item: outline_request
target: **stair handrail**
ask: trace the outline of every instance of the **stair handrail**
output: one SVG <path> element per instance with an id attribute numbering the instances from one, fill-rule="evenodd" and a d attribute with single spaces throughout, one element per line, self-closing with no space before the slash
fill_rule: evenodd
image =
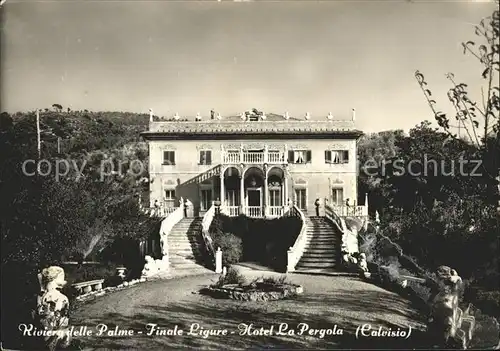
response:
<path id="1" fill-rule="evenodd" d="M 215 214 L 215 208 L 216 208 L 213 201 L 211 206 L 204 215 L 202 221 L 202 229 L 201 231 L 203 240 L 208 253 L 210 256 L 211 261 L 215 266 L 215 251 L 213 245 L 213 241 L 210 235 L 209 230 Z"/>
<path id="2" fill-rule="evenodd" d="M 288 216 L 292 216 L 300 218 L 302 222 L 301 230 L 293 246 L 288 249 L 287 256 L 287 272 L 293 272 L 297 264 L 304 252 L 307 241 L 307 226 L 305 216 L 303 212 L 299 209 L 297 205 L 293 205 L 287 212 Z"/>
<path id="3" fill-rule="evenodd" d="M 160 228 L 160 241 L 162 248 L 162 255 L 168 255 L 168 244 L 166 248 L 164 243 L 169 243 L 167 239 L 170 232 L 174 226 L 184 218 L 184 200 L 181 196 L 180 201 L 180 205 L 172 212 L 165 217 L 162 221 Z"/>
<path id="4" fill-rule="evenodd" d="M 325 217 L 331 222 L 343 233 L 344 233 L 344 229 L 342 220 L 340 216 L 336 213 L 335 208 L 335 207 L 329 204 L 325 204 L 324 206 L 325 210 Z"/>
<path id="5" fill-rule="evenodd" d="M 325 217 L 337 227 L 341 234 L 341 252 L 354 253 L 359 251 L 357 235 L 357 231 L 353 231 L 348 229 L 344 218 L 339 216 L 335 211 L 335 207 L 328 204 L 325 207 Z M 360 221 L 360 226 L 366 230 L 368 223 L 367 216 L 362 216 L 356 217 L 350 217 Z M 355 235 L 354 242 L 352 236 Z"/>

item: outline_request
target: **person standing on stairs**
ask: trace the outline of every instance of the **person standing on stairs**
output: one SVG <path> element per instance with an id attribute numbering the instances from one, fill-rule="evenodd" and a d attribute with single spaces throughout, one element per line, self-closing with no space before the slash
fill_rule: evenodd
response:
<path id="1" fill-rule="evenodd" d="M 321 211 L 319 211 L 320 205 L 320 200 L 318 197 L 315 201 L 316 215 L 316 217 L 319 217 L 320 216 L 319 212 Z"/>

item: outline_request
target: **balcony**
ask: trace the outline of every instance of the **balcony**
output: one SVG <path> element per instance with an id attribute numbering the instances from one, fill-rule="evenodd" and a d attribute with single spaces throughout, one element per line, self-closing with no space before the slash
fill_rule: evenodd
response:
<path id="1" fill-rule="evenodd" d="M 274 164 L 283 164 L 287 163 L 286 154 L 281 151 L 229 151 L 225 151 L 225 149 L 222 153 L 222 164 L 261 164 L 265 163 Z"/>
<path id="2" fill-rule="evenodd" d="M 245 215 L 252 218 L 265 218 L 263 217 L 272 218 L 282 217 L 285 211 L 285 207 L 281 206 L 242 206 L 244 207 L 236 206 L 222 206 L 222 212 L 228 216 L 233 217 L 239 216 L 241 214 Z"/>

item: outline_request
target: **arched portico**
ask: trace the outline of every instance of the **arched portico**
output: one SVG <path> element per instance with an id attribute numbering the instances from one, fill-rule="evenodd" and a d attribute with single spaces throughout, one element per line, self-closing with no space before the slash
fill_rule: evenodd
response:
<path id="1" fill-rule="evenodd" d="M 252 165 L 247 167 L 240 168 L 232 166 L 223 169 L 221 173 L 221 190 L 220 194 L 222 203 L 226 206 L 230 215 L 237 215 L 241 213 L 245 214 L 251 217 L 261 217 L 263 216 L 276 217 L 281 215 L 286 205 L 287 183 L 286 174 L 282 167 L 277 166 L 267 167 L 267 165 L 259 166 Z"/>
<path id="2" fill-rule="evenodd" d="M 266 213 L 270 216 L 279 216 L 282 212 L 282 208 L 287 205 L 286 201 L 287 187 L 287 183 L 286 174 L 282 167 L 275 166 L 267 169 L 266 186 Z"/>

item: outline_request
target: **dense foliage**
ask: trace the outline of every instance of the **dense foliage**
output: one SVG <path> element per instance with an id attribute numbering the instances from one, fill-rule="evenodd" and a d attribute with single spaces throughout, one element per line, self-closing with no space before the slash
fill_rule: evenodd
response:
<path id="1" fill-rule="evenodd" d="M 295 243 L 296 239 L 300 232 L 302 224 L 301 220 L 297 217 L 282 217 L 274 219 L 266 219 L 250 218 L 243 215 L 236 217 L 229 217 L 221 214 L 215 216 L 210 228 L 211 235 L 215 242 L 215 247 L 221 247 L 224 253 L 223 257 L 228 254 L 231 257 L 237 257 L 241 255 L 241 260 L 257 262 L 268 265 L 279 270 L 284 270 L 286 266 L 286 254 L 288 249 Z M 241 240 L 241 249 L 238 241 L 235 237 Z M 224 246 L 228 252 L 224 251 Z"/>
<path id="2" fill-rule="evenodd" d="M 483 101 L 473 101 L 469 93 L 467 84 L 459 82 L 453 73 L 446 74 L 451 86 L 447 96 L 456 111 L 454 121 L 438 109 L 438 97 L 434 96 L 422 72 L 416 71 L 415 76 L 439 128 L 431 128 L 431 122 L 423 122 L 405 135 L 399 131 L 389 131 L 366 136 L 360 141 L 358 151 L 362 165 L 359 180 L 361 188 L 370 190 L 371 213 L 377 212 L 381 214 L 381 233 L 386 239 L 399 245 L 406 255 L 412 256 L 421 268 L 432 272 L 440 265 L 453 266 L 468 283 L 466 295 L 471 302 L 478 303 L 485 311 L 498 314 L 500 307 L 499 239 L 500 227 L 500 214 L 497 207 L 500 203 L 500 136 L 500 90 L 498 77 L 500 48 L 499 31 L 500 15 L 497 7 L 490 16 L 483 19 L 475 28 L 476 40 L 463 42 L 464 52 L 478 60 L 479 66 L 478 73 L 485 80 L 481 90 Z M 372 160 L 369 167 L 363 167 L 368 160 Z"/>
<path id="3" fill-rule="evenodd" d="M 36 113 L 18 113 L 12 116 L 2 112 L 0 120 L 0 217 L 2 240 L 2 335 L 17 336 L 15 330 L 4 329 L 11 327 L 15 329 L 18 323 L 29 321 L 30 308 L 39 287 L 36 277 L 37 271 L 49 265 L 60 264 L 64 261 L 100 260 L 130 265 L 132 269 L 138 270 L 138 241 L 146 238 L 158 228 L 158 220 L 143 215 L 139 208 L 138 197 L 147 187 L 147 145 L 138 141 L 140 131 L 145 129 L 146 120 L 140 115 L 112 113 L 64 112 L 55 104 L 55 111 L 47 110 L 39 114 L 42 128 L 40 158 L 37 150 Z M 133 160 L 140 160 L 145 165 L 136 171 L 131 168 Z M 68 281 L 74 281 L 79 276 L 72 276 L 69 270 Z M 43 161 L 37 169 L 36 162 Z M 87 273 L 79 275 L 84 279 Z"/>

